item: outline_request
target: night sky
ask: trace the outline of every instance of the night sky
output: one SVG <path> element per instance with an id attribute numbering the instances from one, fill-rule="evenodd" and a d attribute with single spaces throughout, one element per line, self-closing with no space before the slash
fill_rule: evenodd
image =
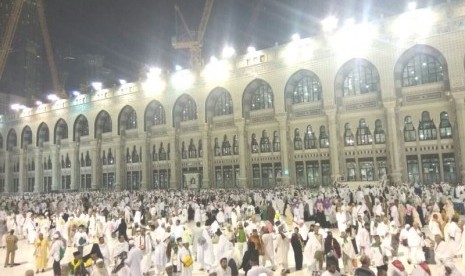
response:
<path id="1" fill-rule="evenodd" d="M 136 80 L 139 73 L 144 66 L 158 66 L 170 70 L 177 64 L 188 66 L 188 54 L 172 48 L 171 39 L 176 33 L 180 34 L 185 31 L 180 21 L 175 19 L 174 4 L 178 3 L 191 28 L 195 30 L 199 23 L 205 0 L 45 0 L 47 21 L 55 53 L 70 48 L 76 53 L 104 55 L 105 66 L 111 69 L 117 77 L 132 81 Z M 247 46 L 253 45 L 258 49 L 266 48 L 289 41 L 292 34 L 298 32 L 303 38 L 320 32 L 320 21 L 328 15 L 335 15 L 342 20 L 351 17 L 359 21 L 366 19 L 371 20 L 396 14 L 406 9 L 408 1 L 396 0 L 216 0 L 214 5 L 205 36 L 203 55 L 206 61 L 212 55 L 219 56 L 223 47 L 226 43 L 234 46 L 239 54 L 244 53 Z M 444 2 L 445 0 L 419 1 L 418 7 L 422 7 L 433 3 Z"/>

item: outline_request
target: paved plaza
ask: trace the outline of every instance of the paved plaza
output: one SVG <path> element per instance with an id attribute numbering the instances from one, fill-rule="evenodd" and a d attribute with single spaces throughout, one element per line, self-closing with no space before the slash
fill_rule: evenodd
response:
<path id="1" fill-rule="evenodd" d="M 18 276 L 23 275 L 27 270 L 31 269 L 35 271 L 33 254 L 34 250 L 33 245 L 28 244 L 25 240 L 21 240 L 18 244 L 18 250 L 16 254 L 15 261 L 18 265 L 11 268 L 10 267 L 4 268 L 3 266 L 5 258 L 6 249 L 0 249 L 0 258 L 1 262 L 0 271 L 0 276 L 11 276 L 13 275 Z M 289 265 L 291 269 L 291 273 L 288 275 L 312 275 L 307 271 L 304 258 L 304 269 L 301 271 L 295 271 L 295 266 L 292 248 L 289 249 Z M 413 270 L 414 266 L 408 264 L 401 248 L 399 258 L 404 264 L 409 275 L 412 270 Z M 459 271 L 465 275 L 465 263 L 461 258 L 457 258 L 454 262 Z M 75 248 L 68 247 L 62 263 L 63 265 L 70 261 Z M 442 269 L 437 265 L 429 265 L 432 272 L 431 276 L 442 275 Z M 199 263 L 194 263 L 194 271 L 193 275 L 208 275 L 208 273 L 204 271 L 199 271 Z M 47 276 L 53 275 L 52 267 L 52 261 L 49 261 L 49 265 L 47 269 L 44 273 L 39 273 L 40 275 Z M 91 245 L 87 245 L 84 250 L 84 254 L 89 253 Z M 337 239 L 339 236 L 338 231 L 334 228 L 332 231 Z M 280 275 L 280 269 L 278 268 L 274 274 L 275 275 Z M 110 241 L 109 245 L 111 248 L 114 241 Z M 240 275 L 244 275 L 244 273 L 241 269 Z M 342 268 L 342 260 L 339 261 Z M 266 266 L 270 267 L 269 261 Z"/>

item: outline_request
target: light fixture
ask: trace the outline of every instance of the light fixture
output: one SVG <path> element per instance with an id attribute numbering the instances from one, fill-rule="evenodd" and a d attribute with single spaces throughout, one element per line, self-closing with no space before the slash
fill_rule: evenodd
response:
<path id="1" fill-rule="evenodd" d="M 119 79 L 119 80 L 120 85 L 124 85 L 128 82 L 127 81 L 123 79 Z"/>
<path id="2" fill-rule="evenodd" d="M 175 68 L 176 71 L 180 71 L 184 68 L 182 66 L 178 65 L 176 65 Z"/>
<path id="3" fill-rule="evenodd" d="M 11 109 L 17 111 L 21 109 L 21 105 L 17 103 L 13 104 L 10 106 Z"/>
<path id="4" fill-rule="evenodd" d="M 47 97 L 47 99 L 53 102 L 54 102 L 60 99 L 59 98 L 56 94 L 49 94 Z"/>
<path id="5" fill-rule="evenodd" d="M 292 41 L 296 41 L 300 40 L 300 35 L 298 33 L 294 33 L 291 37 Z"/>
<path id="6" fill-rule="evenodd" d="M 98 91 L 102 90 L 103 86 L 104 85 L 100 82 L 92 82 L 91 85 L 93 88 L 94 89 L 97 91 Z"/>
<path id="7" fill-rule="evenodd" d="M 321 21 L 322 28 L 323 32 L 327 33 L 330 32 L 334 31 L 337 28 L 338 24 L 338 20 L 336 17 L 332 16 L 329 16 L 327 17 Z"/>
<path id="8" fill-rule="evenodd" d="M 413 1 L 411 2 L 409 2 L 407 6 L 408 10 L 411 11 L 415 10 L 417 7 L 417 3 Z"/>
<path id="9" fill-rule="evenodd" d="M 34 103 L 38 106 L 39 106 L 43 104 L 43 102 L 39 100 L 38 100 Z"/>
<path id="10" fill-rule="evenodd" d="M 211 56 L 210 59 L 210 63 L 214 63 L 218 62 L 218 60 L 215 56 Z"/>
<path id="11" fill-rule="evenodd" d="M 253 53 L 257 51 L 256 50 L 255 47 L 251 46 L 250 45 L 247 49 L 248 54 L 249 53 Z"/>
<path id="12" fill-rule="evenodd" d="M 72 92 L 73 96 L 77 97 L 82 94 L 78 91 L 76 90 Z"/>
<path id="13" fill-rule="evenodd" d="M 222 51 L 222 58 L 228 59 L 229 58 L 233 57 L 235 54 L 235 49 L 233 47 L 229 46 L 225 46 Z"/>
<path id="14" fill-rule="evenodd" d="M 185 69 L 186 70 L 181 70 L 174 73 L 171 78 L 171 84 L 175 90 L 185 90 L 191 88 L 195 81 L 195 77 L 193 73 L 189 70 Z"/>

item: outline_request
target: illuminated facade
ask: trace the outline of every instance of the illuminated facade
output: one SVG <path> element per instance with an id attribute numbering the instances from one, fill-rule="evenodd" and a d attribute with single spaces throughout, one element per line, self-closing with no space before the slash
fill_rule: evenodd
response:
<path id="1" fill-rule="evenodd" d="M 436 6 L 432 11 L 415 10 L 394 18 L 388 18 L 371 26 L 369 33 L 363 24 L 338 29 L 334 33 L 293 41 L 285 45 L 211 63 L 197 74 L 182 70 L 171 75 L 155 74 L 145 81 L 122 85 L 119 89 L 103 90 L 6 115 L 0 122 L 0 187 L 3 192 L 41 192 L 54 190 L 101 189 L 109 190 L 134 189 L 268 187 L 291 185 L 310 187 L 332 184 L 335 180 L 358 181 L 376 181 L 386 176 L 393 183 L 417 181 L 426 184 L 441 181 L 457 182 L 465 179 L 465 4 Z"/>

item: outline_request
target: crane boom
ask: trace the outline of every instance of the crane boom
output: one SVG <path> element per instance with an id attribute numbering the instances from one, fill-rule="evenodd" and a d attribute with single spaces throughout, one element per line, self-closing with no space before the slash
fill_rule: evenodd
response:
<path id="1" fill-rule="evenodd" d="M 16 31 L 21 13 L 22 7 L 24 3 L 24 0 L 16 0 L 13 5 L 10 16 L 7 23 L 0 50 L 0 79 L 2 78 L 3 72 L 5 68 L 7 59 L 9 54 L 13 38 Z"/>
<path id="2" fill-rule="evenodd" d="M 175 11 L 179 16 L 187 32 L 188 38 L 182 37 L 183 38 L 177 37 L 173 40 L 173 47 L 176 49 L 185 49 L 189 50 L 190 54 L 190 63 L 192 67 L 197 68 L 202 65 L 202 49 L 203 39 L 208 23 L 214 2 L 214 0 L 206 0 L 199 26 L 196 32 L 190 31 L 186 22 L 178 6 L 175 4 Z"/>
<path id="3" fill-rule="evenodd" d="M 204 35 L 206 30 L 207 26 L 211 13 L 214 2 L 214 0 L 206 0 L 201 20 L 199 26 L 197 34 L 197 41 L 201 44 L 202 44 Z"/>
<path id="4" fill-rule="evenodd" d="M 61 98 L 66 98 L 68 97 L 60 83 L 58 76 L 58 73 L 55 62 L 51 42 L 50 35 L 48 30 L 46 21 L 45 16 L 43 0 L 37 0 L 37 9 L 39 21 L 40 26 L 44 43 L 47 60 L 50 70 L 52 82 L 55 91 L 57 95 Z"/>

